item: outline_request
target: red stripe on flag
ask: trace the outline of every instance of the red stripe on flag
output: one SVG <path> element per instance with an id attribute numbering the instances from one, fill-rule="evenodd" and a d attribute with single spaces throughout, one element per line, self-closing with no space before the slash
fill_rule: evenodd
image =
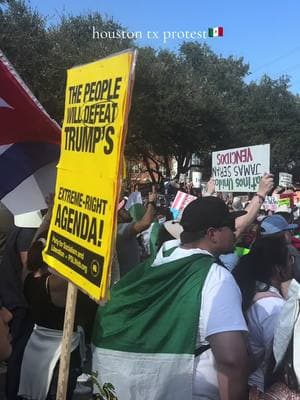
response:
<path id="1" fill-rule="evenodd" d="M 56 144 L 60 144 L 60 126 L 53 120 L 50 117 L 19 76 L 10 64 L 2 52 L 0 50 L 0 118 L 1 122 L 0 127 L 0 145 L 31 141 L 32 142 L 46 142 Z"/>
<path id="2" fill-rule="evenodd" d="M 183 192 L 179 191 L 178 191 L 175 198 L 171 208 L 173 208 L 179 210 L 181 206 L 184 201 L 187 194 Z"/>

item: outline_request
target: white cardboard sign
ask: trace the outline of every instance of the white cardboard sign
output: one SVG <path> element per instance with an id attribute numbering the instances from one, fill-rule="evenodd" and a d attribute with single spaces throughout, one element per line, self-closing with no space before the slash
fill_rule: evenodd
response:
<path id="1" fill-rule="evenodd" d="M 290 187 L 292 184 L 293 177 L 292 174 L 281 172 L 279 174 L 279 185 L 283 187 Z"/>
<path id="2" fill-rule="evenodd" d="M 193 171 L 192 174 L 192 179 L 193 187 L 195 188 L 199 188 L 201 187 L 202 173 L 197 171 Z"/>
<path id="3" fill-rule="evenodd" d="M 216 191 L 224 192 L 256 192 L 261 178 L 264 173 L 269 173 L 270 169 L 270 147 L 269 143 L 264 145 L 251 146 L 225 150 L 212 153 L 212 174 L 215 180 Z"/>

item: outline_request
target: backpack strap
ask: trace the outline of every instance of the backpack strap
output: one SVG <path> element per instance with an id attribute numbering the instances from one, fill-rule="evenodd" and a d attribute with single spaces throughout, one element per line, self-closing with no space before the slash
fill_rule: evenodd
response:
<path id="1" fill-rule="evenodd" d="M 196 358 L 198 356 L 199 356 L 207 350 L 211 348 L 210 344 L 206 345 L 203 345 L 196 349 L 194 354 Z"/>

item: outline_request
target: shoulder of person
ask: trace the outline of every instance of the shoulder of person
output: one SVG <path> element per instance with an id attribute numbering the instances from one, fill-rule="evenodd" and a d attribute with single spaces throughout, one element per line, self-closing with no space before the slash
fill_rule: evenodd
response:
<path id="1" fill-rule="evenodd" d="M 267 314 L 271 314 L 280 312 L 282 306 L 285 304 L 286 300 L 279 294 L 272 292 L 267 291 L 269 292 L 258 292 L 254 297 L 252 307 L 257 308 L 263 308 Z"/>
<path id="2" fill-rule="evenodd" d="M 205 284 L 205 291 L 209 292 L 211 290 L 219 287 L 220 288 L 226 286 L 226 290 L 232 290 L 237 291 L 240 295 L 240 290 L 235 280 L 230 271 L 225 268 L 225 267 L 221 265 L 216 262 L 215 261 L 212 265 L 210 270 L 207 276 Z M 226 297 L 226 292 L 225 295 Z"/>
<path id="3" fill-rule="evenodd" d="M 258 292 L 254 298 L 254 301 L 247 312 L 248 318 L 253 319 L 259 320 L 261 324 L 271 320 L 279 315 L 285 303 L 285 301 L 279 294 L 271 292 Z"/>
<path id="4" fill-rule="evenodd" d="M 134 235 L 134 226 L 135 222 L 131 221 L 133 222 L 119 223 L 117 227 L 117 232 L 118 236 L 124 237 L 132 235 Z"/>
<path id="5" fill-rule="evenodd" d="M 227 268 L 220 264 L 219 265 L 217 261 L 213 263 L 211 267 L 212 268 L 211 273 L 212 274 L 213 274 L 215 278 L 223 280 L 229 280 L 235 282 L 235 280 L 232 275 L 230 271 Z"/>

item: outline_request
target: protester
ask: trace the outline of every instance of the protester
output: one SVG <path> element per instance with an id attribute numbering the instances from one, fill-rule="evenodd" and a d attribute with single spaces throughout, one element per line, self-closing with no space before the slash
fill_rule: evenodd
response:
<path id="1" fill-rule="evenodd" d="M 28 251 L 34 235 L 42 220 L 40 212 L 34 212 L 30 213 L 26 213 L 15 217 L 15 224 L 7 240 L 5 249 L 2 261 L 0 265 L 1 277 L 0 292 L 3 303 L 8 309 L 13 310 L 17 309 L 19 307 L 26 307 L 26 302 L 24 299 L 22 287 L 22 282 L 27 272 L 27 261 Z"/>
<path id="2" fill-rule="evenodd" d="M 244 230 L 254 222 L 264 201 L 267 194 L 272 188 L 274 184 L 274 179 L 272 174 L 264 174 L 260 180 L 257 192 L 254 195 L 252 199 L 245 209 L 248 213 L 246 215 L 237 219 L 236 224 L 236 236 L 239 237 Z"/>
<path id="3" fill-rule="evenodd" d="M 249 344 L 255 360 L 256 365 L 255 372 L 249 377 L 249 386 L 256 386 L 262 393 L 265 389 L 266 385 L 266 377 L 272 354 L 272 350 L 275 326 L 280 312 L 285 302 L 281 290 L 281 284 L 293 277 L 293 267 L 285 238 L 282 236 L 270 236 L 257 239 L 253 245 L 249 254 L 241 258 L 240 262 L 233 272 L 235 278 L 241 290 L 243 301 L 243 309 L 246 315 L 249 331 Z"/>
<path id="4" fill-rule="evenodd" d="M 286 296 L 286 300 L 280 311 L 274 333 L 273 354 L 269 369 L 269 375 L 270 387 L 263 393 L 255 388 L 251 388 L 249 400 L 300 400 L 300 373 L 299 354 L 300 332 L 299 328 L 300 318 L 299 308 L 300 290 L 299 282 L 293 279 L 282 284 L 282 291 Z"/>
<path id="5" fill-rule="evenodd" d="M 272 188 L 274 184 L 273 174 L 264 174 L 259 184 L 257 193 L 255 194 L 250 202 L 244 210 L 248 212 L 245 215 L 241 216 L 236 219 L 235 229 L 235 236 L 237 241 L 241 240 L 244 234 L 251 229 L 251 225 L 255 224 L 257 216 L 267 194 Z M 240 251 L 239 249 L 233 253 L 226 255 L 221 255 L 220 259 L 225 266 L 231 271 L 235 268 L 239 260 L 239 256 L 244 254 L 244 251 Z M 251 236 L 254 238 L 252 233 Z"/>
<path id="6" fill-rule="evenodd" d="M 21 372 L 19 394 L 20 399 L 37 399 L 54 400 L 56 397 L 59 361 L 63 331 L 67 285 L 67 281 L 48 272 L 47 265 L 43 264 L 42 251 L 46 242 L 43 236 L 32 244 L 28 258 L 28 267 L 32 272 L 26 278 L 24 284 L 24 292 L 31 311 L 35 326 L 26 346 L 23 358 Z M 74 332 L 71 341 L 71 357 L 68 384 L 67 399 L 71 400 L 76 384 L 77 378 L 81 373 L 81 363 L 79 349 L 79 337 L 78 333 Z"/>
<path id="7" fill-rule="evenodd" d="M 248 359 L 244 334 L 247 328 L 241 309 L 241 295 L 232 275 L 224 268 L 218 264 L 218 255 L 233 251 L 235 218 L 244 212 L 230 214 L 225 202 L 213 196 L 192 201 L 184 210 L 181 222 L 184 229 L 181 236 L 181 245 L 177 240 L 164 243 L 153 263 L 147 261 L 137 266 L 115 285 L 111 294 L 111 301 L 103 308 L 99 308 L 95 322 L 93 340 L 95 347 L 93 355 L 93 370 L 97 371 L 100 384 L 111 383 L 122 400 L 139 400 L 145 398 L 170 400 L 195 399 L 200 398 L 242 400 L 247 398 Z M 207 349 L 208 343 L 211 349 Z"/>
<path id="8" fill-rule="evenodd" d="M 236 244 L 235 251 L 226 255 L 224 254 L 220 255 L 220 259 L 224 266 L 231 271 L 232 271 L 237 264 L 241 256 L 248 253 L 251 245 L 255 239 L 258 233 L 258 225 L 256 219 L 264 199 L 268 192 L 272 189 L 274 182 L 272 174 L 265 174 L 262 178 L 258 187 L 258 191 L 247 205 L 246 210 L 248 212 L 236 219 L 236 228 L 235 232 Z M 165 229 L 175 238 L 179 240 L 182 229 L 182 227 L 175 221 L 164 224 Z M 204 197 L 215 194 L 215 185 L 214 180 L 212 177 L 206 185 L 206 189 L 203 195 Z M 160 233 L 159 244 L 162 244 L 168 237 L 163 229 Z M 240 211 L 241 207 L 239 207 Z"/>
<path id="9" fill-rule="evenodd" d="M 285 219 L 285 218 L 280 215 L 274 214 L 274 215 L 266 217 L 262 222 L 260 228 L 260 232 L 261 236 L 265 237 L 273 235 L 284 235 L 285 239 L 288 244 L 291 243 L 292 234 L 291 232 L 299 226 L 296 224 L 289 224 Z"/>
<path id="10" fill-rule="evenodd" d="M 248 212 L 246 214 L 236 219 L 236 227 L 235 234 L 237 238 L 255 221 L 267 194 L 270 192 L 274 185 L 274 179 L 273 174 L 269 174 L 265 173 L 262 177 L 259 183 L 257 191 L 254 195 L 252 199 L 244 210 Z M 207 188 L 203 195 L 213 195 L 215 192 L 215 186 L 214 179 L 210 179 L 207 184 Z M 236 211 L 244 209 L 240 203 L 240 197 L 236 201 L 238 205 Z"/>
<path id="11" fill-rule="evenodd" d="M 275 399 L 282 400 L 300 400 L 300 366 L 299 357 L 300 331 L 299 327 L 300 321 L 299 305 L 300 295 L 299 275 L 297 280 L 293 279 L 288 285 L 287 300 L 281 310 L 275 330 L 274 341 L 273 345 L 275 378 L 277 380 L 267 392 L 276 396 Z"/>
<path id="12" fill-rule="evenodd" d="M 149 193 L 146 211 L 141 220 L 134 222 L 128 211 L 124 208 L 125 202 L 118 212 L 118 225 L 116 247 L 121 277 L 128 273 L 130 269 L 140 262 L 140 253 L 138 241 L 136 236 L 140 233 L 149 228 L 154 219 L 156 211 L 156 203 L 157 193 Z"/>
<path id="13" fill-rule="evenodd" d="M 44 248 L 51 218 L 53 203 L 50 199 L 48 211 L 44 218 L 43 222 L 37 231 L 35 237 L 28 254 L 28 268 L 30 272 L 27 276 L 24 283 L 24 292 L 35 326 L 26 346 L 22 363 L 19 391 L 20 399 L 49 400 L 54 400 L 56 397 L 59 367 L 59 361 L 61 350 L 67 290 L 67 281 L 56 275 L 49 272 L 48 267 L 43 261 L 42 252 Z M 83 293 L 78 292 L 74 327 L 74 331 L 71 340 L 71 353 L 67 393 L 67 400 L 71 400 L 77 381 L 77 377 L 81 374 L 80 339 L 79 333 L 75 332 L 80 324 L 83 328 L 89 342 L 91 326 L 93 322 L 96 310 L 96 304 Z"/>
<path id="14" fill-rule="evenodd" d="M 23 280 L 27 272 L 27 258 L 30 245 L 37 228 L 41 222 L 41 216 L 40 212 L 33 212 L 15 216 L 15 226 L 11 231 L 8 237 L 0 268 L 1 279 L 0 282 L 0 297 L 4 306 L 12 313 L 13 317 L 10 324 L 11 328 L 12 342 L 12 354 L 8 361 L 6 383 L 6 391 L 7 399 L 16 399 L 19 383 L 21 365 L 24 349 L 33 327 L 32 321 L 28 311 L 28 305 L 23 293 Z"/>
<path id="15" fill-rule="evenodd" d="M 259 223 L 256 219 L 254 222 L 250 224 L 240 236 L 237 241 L 236 244 L 236 248 L 235 252 L 240 256 L 246 255 L 250 250 L 251 247 L 253 243 L 256 239 L 259 233 L 259 227 L 260 229 Z"/>
<path id="16" fill-rule="evenodd" d="M 165 227 L 166 222 L 171 222 L 172 218 L 172 214 L 169 208 L 161 207 L 157 207 L 156 212 L 156 216 L 154 222 L 151 223 L 150 227 L 146 230 L 142 232 L 143 246 L 144 252 L 144 256 L 141 261 L 156 254 L 159 249 L 163 241 L 174 239 L 174 237 L 170 235 L 169 236 Z"/>

